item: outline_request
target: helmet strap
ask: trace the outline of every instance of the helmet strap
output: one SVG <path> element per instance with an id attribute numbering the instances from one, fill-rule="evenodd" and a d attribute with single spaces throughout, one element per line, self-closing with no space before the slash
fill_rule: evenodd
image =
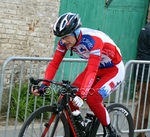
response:
<path id="1" fill-rule="evenodd" d="M 76 41 L 75 46 L 78 41 L 78 38 L 75 32 L 73 32 L 73 33 L 75 37 Z"/>

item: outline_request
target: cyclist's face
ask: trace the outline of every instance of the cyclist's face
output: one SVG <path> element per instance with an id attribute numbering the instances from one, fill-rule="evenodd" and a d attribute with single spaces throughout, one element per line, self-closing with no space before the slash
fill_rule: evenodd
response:
<path id="1" fill-rule="evenodd" d="M 75 45 L 76 41 L 75 37 L 70 35 L 68 35 L 63 37 L 62 36 L 61 40 L 63 44 L 65 44 L 67 49 L 70 49 Z"/>

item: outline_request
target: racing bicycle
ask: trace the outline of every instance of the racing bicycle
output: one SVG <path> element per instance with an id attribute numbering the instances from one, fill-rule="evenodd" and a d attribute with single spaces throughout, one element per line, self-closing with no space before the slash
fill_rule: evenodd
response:
<path id="1" fill-rule="evenodd" d="M 69 105 L 70 99 L 71 98 L 75 97 L 75 93 L 77 92 L 77 87 L 72 86 L 70 81 L 68 81 L 62 80 L 62 82 L 52 81 L 54 80 L 38 79 L 30 78 L 30 90 L 35 84 L 38 88 L 39 87 L 38 85 L 43 81 L 48 82 L 52 84 L 54 84 L 60 87 L 59 91 L 58 89 L 58 94 L 59 98 L 57 103 L 52 105 L 46 105 L 39 108 L 34 111 L 27 119 L 22 126 L 20 131 L 18 137 L 104 137 L 106 133 L 105 129 L 102 126 L 99 121 L 93 113 L 89 112 L 86 113 L 86 117 L 82 119 L 86 118 L 84 126 L 82 125 L 78 125 L 74 115 L 73 115 Z M 116 103 L 114 103 L 106 107 L 109 113 L 111 122 L 112 124 L 115 128 L 120 137 L 133 137 L 134 135 L 134 131 L 133 120 L 131 115 L 129 111 L 124 105 Z"/>

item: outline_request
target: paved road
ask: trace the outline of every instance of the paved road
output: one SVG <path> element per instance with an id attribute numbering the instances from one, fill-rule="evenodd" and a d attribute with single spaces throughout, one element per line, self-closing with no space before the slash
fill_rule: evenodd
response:
<path id="1" fill-rule="evenodd" d="M 18 130 L 17 128 L 15 133 L 14 126 L 9 126 L 9 127 L 6 133 L 5 131 L 5 127 L 0 127 L 0 137 L 17 137 L 19 132 L 19 128 Z"/>
<path id="2" fill-rule="evenodd" d="M 16 130 L 15 135 L 14 132 L 14 127 L 10 127 L 8 131 L 7 129 L 7 132 L 5 136 L 4 135 L 4 128 L 1 128 L 0 126 L 0 137 L 17 137 L 18 135 L 19 129 Z M 147 132 L 146 136 L 147 134 L 147 137 L 150 137 L 150 132 Z M 136 137 L 136 136 L 137 135 L 133 136 Z"/>

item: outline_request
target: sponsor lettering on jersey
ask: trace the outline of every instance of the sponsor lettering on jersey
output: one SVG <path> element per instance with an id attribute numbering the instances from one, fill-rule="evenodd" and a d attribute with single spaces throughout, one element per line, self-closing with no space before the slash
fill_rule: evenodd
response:
<path id="1" fill-rule="evenodd" d="M 86 46 L 88 50 L 91 50 L 93 47 L 95 43 L 94 39 L 89 35 L 83 35 L 81 40 L 80 44 L 82 44 Z"/>

